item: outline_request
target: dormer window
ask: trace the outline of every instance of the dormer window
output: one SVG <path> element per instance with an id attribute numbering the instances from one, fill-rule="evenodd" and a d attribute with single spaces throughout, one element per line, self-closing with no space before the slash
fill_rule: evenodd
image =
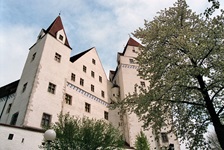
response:
<path id="1" fill-rule="evenodd" d="M 62 42 L 63 41 L 63 37 L 60 33 L 59 38 Z"/>

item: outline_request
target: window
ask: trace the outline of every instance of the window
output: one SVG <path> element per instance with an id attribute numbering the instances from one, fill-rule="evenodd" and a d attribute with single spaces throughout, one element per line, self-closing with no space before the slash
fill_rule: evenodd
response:
<path id="1" fill-rule="evenodd" d="M 129 59 L 129 61 L 132 65 L 134 62 L 134 60 L 133 59 Z"/>
<path id="2" fill-rule="evenodd" d="M 134 92 L 137 93 L 137 86 L 135 84 L 134 88 Z"/>
<path id="3" fill-rule="evenodd" d="M 91 91 L 94 92 L 94 85 L 91 84 Z"/>
<path id="4" fill-rule="evenodd" d="M 101 95 L 104 99 L 105 96 L 104 91 L 101 91 Z"/>
<path id="5" fill-rule="evenodd" d="M 83 86 L 84 86 L 84 79 L 80 78 L 80 85 Z"/>
<path id="6" fill-rule="evenodd" d="M 11 120 L 10 125 L 16 125 L 17 120 L 19 113 L 17 112 L 18 113 L 14 113 L 12 116 Z"/>
<path id="7" fill-rule="evenodd" d="M 141 81 L 140 83 L 142 87 L 145 87 L 145 82 Z"/>
<path id="8" fill-rule="evenodd" d="M 92 62 L 95 66 L 96 62 L 95 59 L 92 59 Z"/>
<path id="9" fill-rule="evenodd" d="M 6 113 L 9 113 L 11 109 L 12 104 L 11 102 L 8 106 Z"/>
<path id="10" fill-rule="evenodd" d="M 99 82 L 103 83 L 102 82 L 102 78 L 103 77 L 99 76 Z"/>
<path id="11" fill-rule="evenodd" d="M 63 40 L 63 36 L 61 35 L 59 35 L 59 38 L 62 42 Z"/>
<path id="12" fill-rule="evenodd" d="M 41 126 L 49 126 L 51 121 L 51 115 L 44 113 L 43 114 L 41 122 Z"/>
<path id="13" fill-rule="evenodd" d="M 26 82 L 23 86 L 22 93 L 25 92 L 27 85 L 27 84 Z"/>
<path id="14" fill-rule="evenodd" d="M 168 138 L 167 133 L 161 133 L 162 142 L 164 143 L 168 142 Z"/>
<path id="15" fill-rule="evenodd" d="M 71 80 L 74 81 L 75 81 L 75 74 L 72 73 L 71 76 Z"/>
<path id="16" fill-rule="evenodd" d="M 35 52 L 32 56 L 31 63 L 35 58 L 36 54 Z"/>
<path id="17" fill-rule="evenodd" d="M 104 117 L 107 121 L 108 119 L 108 112 L 104 111 Z"/>
<path id="18" fill-rule="evenodd" d="M 8 139 L 8 140 L 12 140 L 14 136 L 14 134 L 9 134 Z"/>
<path id="19" fill-rule="evenodd" d="M 56 86 L 55 84 L 51 83 L 50 82 L 48 88 L 48 92 L 49 92 L 53 94 L 55 94 Z"/>
<path id="20" fill-rule="evenodd" d="M 94 79 L 95 75 L 95 74 L 92 70 L 91 72 L 91 75 Z"/>
<path id="21" fill-rule="evenodd" d="M 87 69 L 85 65 L 83 65 L 83 72 L 86 72 Z"/>
<path id="22" fill-rule="evenodd" d="M 61 55 L 57 53 L 55 53 L 55 61 L 60 62 L 61 60 Z"/>
<path id="23" fill-rule="evenodd" d="M 68 94 L 65 95 L 65 100 L 66 104 L 67 104 L 71 105 L 72 103 L 72 96 Z"/>
<path id="24" fill-rule="evenodd" d="M 85 111 L 90 113 L 90 109 L 91 105 L 87 103 L 85 103 Z"/>

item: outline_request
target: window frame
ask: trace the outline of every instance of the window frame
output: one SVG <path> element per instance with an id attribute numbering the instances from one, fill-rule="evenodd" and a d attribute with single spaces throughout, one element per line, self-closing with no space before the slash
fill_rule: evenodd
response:
<path id="1" fill-rule="evenodd" d="M 105 98 L 105 93 L 102 89 L 101 92 L 101 97 Z"/>
<path id="2" fill-rule="evenodd" d="M 55 94 L 56 92 L 56 85 L 50 82 L 49 81 L 48 88 L 48 92 L 52 94 Z"/>
<path id="3" fill-rule="evenodd" d="M 106 111 L 104 111 L 104 119 L 109 120 L 109 113 Z"/>
<path id="4" fill-rule="evenodd" d="M 87 73 L 85 72 L 87 72 L 87 68 L 84 64 L 83 67 L 83 72 Z"/>
<path id="5" fill-rule="evenodd" d="M 92 64 L 96 65 L 96 60 L 92 58 Z"/>
<path id="6" fill-rule="evenodd" d="M 84 79 L 82 78 L 80 78 L 80 85 L 83 86 L 84 86 Z"/>
<path id="7" fill-rule="evenodd" d="M 76 75 L 73 73 L 71 73 L 71 80 L 74 81 L 75 81 Z"/>
<path id="8" fill-rule="evenodd" d="M 102 83 L 102 78 L 103 77 L 99 76 L 99 82 Z"/>
<path id="9" fill-rule="evenodd" d="M 17 120 L 19 115 L 19 112 L 17 112 L 13 114 L 11 118 L 10 125 L 16 125 Z"/>
<path id="10" fill-rule="evenodd" d="M 59 64 L 61 61 L 61 55 L 60 54 L 56 52 L 55 55 L 54 60 L 58 62 Z"/>
<path id="11" fill-rule="evenodd" d="M 94 92 L 95 90 L 95 88 L 93 84 L 91 84 L 91 91 Z"/>
<path id="12" fill-rule="evenodd" d="M 52 115 L 45 113 L 43 113 L 42 116 L 41 121 L 41 125 L 42 127 L 49 126 L 50 126 L 52 118 Z"/>
<path id="13" fill-rule="evenodd" d="M 85 112 L 86 112 L 90 113 L 91 111 L 91 104 L 90 104 L 86 102 L 85 103 Z"/>
<path id="14" fill-rule="evenodd" d="M 167 133 L 163 132 L 161 134 L 161 139 L 163 143 L 168 143 L 169 141 Z"/>
<path id="15" fill-rule="evenodd" d="M 65 103 L 69 105 L 72 105 L 72 96 L 66 93 L 65 96 Z"/>
<path id="16" fill-rule="evenodd" d="M 95 78 L 95 72 L 93 71 L 91 71 L 91 77 Z"/>

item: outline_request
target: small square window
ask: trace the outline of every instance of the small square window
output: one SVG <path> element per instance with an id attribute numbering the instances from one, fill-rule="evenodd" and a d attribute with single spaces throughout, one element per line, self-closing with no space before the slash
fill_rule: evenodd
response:
<path id="1" fill-rule="evenodd" d="M 80 85 L 83 86 L 84 86 L 84 79 L 80 78 Z"/>
<path id="2" fill-rule="evenodd" d="M 49 92 L 53 94 L 55 94 L 56 86 L 55 84 L 51 83 L 50 82 L 48 88 L 48 92 Z"/>
<path id="3" fill-rule="evenodd" d="M 59 38 L 62 42 L 63 40 L 63 36 L 61 35 L 59 35 Z"/>
<path id="4" fill-rule="evenodd" d="M 9 113 L 11 109 L 12 104 L 11 102 L 8 106 L 6 113 Z"/>
<path id="5" fill-rule="evenodd" d="M 90 113 L 91 105 L 89 103 L 85 103 L 85 111 Z"/>
<path id="6" fill-rule="evenodd" d="M 71 76 L 71 80 L 74 81 L 75 81 L 75 74 L 72 73 Z"/>
<path id="7" fill-rule="evenodd" d="M 57 53 L 55 53 L 55 61 L 60 62 L 61 60 L 61 55 Z"/>
<path id="8" fill-rule="evenodd" d="M 72 105 L 72 96 L 68 94 L 65 95 L 65 100 L 66 104 Z"/>
<path id="9" fill-rule="evenodd" d="M 145 82 L 141 81 L 140 83 L 142 87 L 145 87 Z"/>
<path id="10" fill-rule="evenodd" d="M 96 62 L 95 59 L 92 59 L 92 62 L 95 66 Z"/>
<path id="11" fill-rule="evenodd" d="M 51 115 L 44 113 L 43 113 L 41 122 L 41 126 L 45 126 L 45 127 L 50 125 L 51 119 Z"/>
<path id="12" fill-rule="evenodd" d="M 102 82 L 102 78 L 103 77 L 99 76 L 99 82 L 103 83 Z"/>
<path id="13" fill-rule="evenodd" d="M 167 133 L 161 133 L 161 138 L 163 143 L 167 143 L 168 142 L 168 138 Z"/>
<path id="14" fill-rule="evenodd" d="M 101 91 L 101 95 L 104 99 L 105 96 L 104 91 Z"/>
<path id="15" fill-rule="evenodd" d="M 91 84 L 91 91 L 94 92 L 94 85 Z"/>
<path id="16" fill-rule="evenodd" d="M 109 116 L 107 111 L 104 111 L 104 119 L 108 120 L 108 116 Z"/>
<path id="17" fill-rule="evenodd" d="M 32 56 L 31 63 L 35 58 L 36 54 L 35 52 Z"/>
<path id="18" fill-rule="evenodd" d="M 84 64 L 83 66 L 83 72 L 86 72 L 87 70 L 87 68 Z"/>
<path id="19" fill-rule="evenodd" d="M 9 134 L 8 139 L 8 140 L 12 140 L 14 136 L 14 134 Z"/>
<path id="20" fill-rule="evenodd" d="M 27 85 L 27 84 L 26 82 L 23 86 L 22 93 L 25 92 Z"/>
<path id="21" fill-rule="evenodd" d="M 132 65 L 134 63 L 134 59 L 129 59 L 129 61 Z"/>
<path id="22" fill-rule="evenodd" d="M 94 79 L 95 75 L 95 74 L 92 70 L 91 72 L 91 75 Z"/>

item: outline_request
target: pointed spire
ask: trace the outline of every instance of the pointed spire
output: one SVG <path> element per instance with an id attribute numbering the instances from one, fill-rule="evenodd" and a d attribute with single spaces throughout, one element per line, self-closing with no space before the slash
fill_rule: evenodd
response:
<path id="1" fill-rule="evenodd" d="M 62 29 L 64 30 L 64 33 L 65 31 L 63 25 L 61 19 L 60 15 L 59 15 L 48 28 L 46 31 L 46 32 L 50 34 L 54 37 L 56 38 L 56 33 Z M 65 34 L 66 38 L 65 41 L 65 45 L 69 47 L 70 48 L 71 48 L 68 42 L 67 38 L 66 33 Z"/>

